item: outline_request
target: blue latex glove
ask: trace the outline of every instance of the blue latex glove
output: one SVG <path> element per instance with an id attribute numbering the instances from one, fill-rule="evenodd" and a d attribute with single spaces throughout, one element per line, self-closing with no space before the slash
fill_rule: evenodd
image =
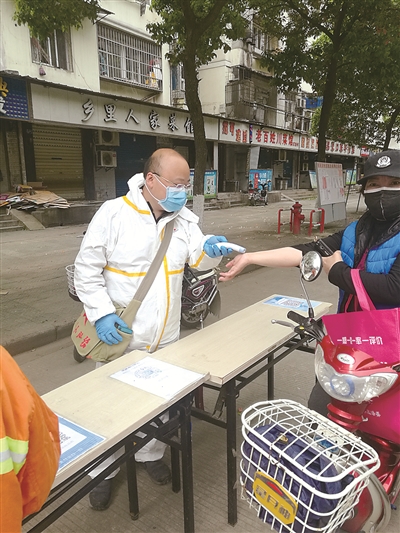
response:
<path id="1" fill-rule="evenodd" d="M 127 325 L 116 313 L 111 313 L 102 317 L 95 322 L 96 331 L 98 336 L 100 340 L 109 345 L 117 344 L 123 340 L 122 336 L 118 332 L 116 325 L 129 329 Z"/>
<path id="2" fill-rule="evenodd" d="M 215 243 L 222 242 L 227 242 L 226 237 L 222 236 L 213 236 L 208 238 L 203 247 L 204 252 L 210 257 L 213 258 L 218 257 L 222 255 L 224 256 L 228 255 L 234 251 L 230 248 L 227 248 L 223 246 L 219 247 L 214 245 Z"/>

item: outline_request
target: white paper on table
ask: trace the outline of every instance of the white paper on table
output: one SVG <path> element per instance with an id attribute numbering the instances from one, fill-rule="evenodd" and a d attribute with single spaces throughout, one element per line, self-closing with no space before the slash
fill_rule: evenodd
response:
<path id="1" fill-rule="evenodd" d="M 109 376 L 125 383 L 162 397 L 166 399 L 173 398 L 177 393 L 191 384 L 200 380 L 204 375 L 149 357 L 146 357 L 141 360 Z"/>

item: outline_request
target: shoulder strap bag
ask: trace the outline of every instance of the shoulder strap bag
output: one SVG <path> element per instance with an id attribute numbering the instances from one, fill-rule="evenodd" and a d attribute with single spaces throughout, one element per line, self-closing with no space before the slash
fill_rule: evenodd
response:
<path id="1" fill-rule="evenodd" d="M 124 339 L 117 344 L 109 346 L 98 338 L 95 326 L 89 323 L 84 309 L 81 314 L 74 324 L 71 335 L 72 341 L 79 354 L 84 357 L 89 357 L 98 362 L 107 362 L 122 356 L 131 341 L 132 335 L 121 331 L 118 332 Z M 165 227 L 164 237 L 146 275 L 144 277 L 133 298 L 126 308 L 120 307 L 116 307 L 116 314 L 122 318 L 127 324 L 131 325 L 141 304 L 152 284 L 164 258 L 172 236 L 174 224 L 174 220 L 170 220 Z"/>

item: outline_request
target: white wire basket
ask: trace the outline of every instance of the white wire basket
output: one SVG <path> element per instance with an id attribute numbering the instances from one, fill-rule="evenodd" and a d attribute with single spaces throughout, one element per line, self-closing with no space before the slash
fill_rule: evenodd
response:
<path id="1" fill-rule="evenodd" d="M 78 295 L 77 295 L 74 283 L 74 276 L 75 266 L 76 265 L 72 264 L 65 267 L 67 275 L 68 292 L 70 297 L 76 301 L 80 301 Z"/>
<path id="2" fill-rule="evenodd" d="M 344 522 L 353 516 L 353 509 L 357 504 L 370 476 L 380 465 L 376 451 L 360 439 L 332 422 L 298 403 L 288 400 L 275 400 L 253 404 L 242 413 L 242 428 L 243 442 L 241 448 L 242 457 L 240 461 L 242 496 L 257 513 L 259 518 L 280 533 L 309 533 L 313 532 L 330 533 L 337 531 Z"/>

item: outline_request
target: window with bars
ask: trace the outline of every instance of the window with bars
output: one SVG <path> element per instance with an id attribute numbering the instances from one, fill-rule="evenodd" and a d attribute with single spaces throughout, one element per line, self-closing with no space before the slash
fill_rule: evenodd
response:
<path id="1" fill-rule="evenodd" d="M 98 24 L 98 40 L 99 70 L 101 78 L 114 80 L 155 90 L 162 91 L 162 67 L 161 46 L 150 41 L 119 30 L 106 25 Z"/>
<path id="2" fill-rule="evenodd" d="M 70 33 L 57 30 L 55 30 L 50 36 L 45 39 L 38 39 L 34 37 L 31 37 L 31 43 L 32 61 L 36 63 L 42 64 L 66 70 L 72 70 Z"/>

